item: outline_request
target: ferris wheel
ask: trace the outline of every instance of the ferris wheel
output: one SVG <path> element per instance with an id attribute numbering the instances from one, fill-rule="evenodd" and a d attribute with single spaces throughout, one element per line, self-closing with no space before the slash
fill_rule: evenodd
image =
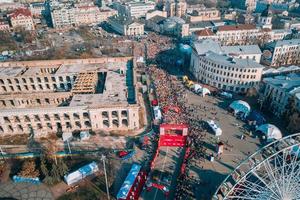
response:
<path id="1" fill-rule="evenodd" d="M 213 198 L 216 200 L 292 200 L 300 200 L 300 133 L 297 133 L 273 142 L 260 149 L 245 160 L 230 174 L 229 174 L 218 188 Z"/>

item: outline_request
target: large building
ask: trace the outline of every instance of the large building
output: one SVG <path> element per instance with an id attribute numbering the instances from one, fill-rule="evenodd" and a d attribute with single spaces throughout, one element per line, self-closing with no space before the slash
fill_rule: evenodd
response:
<path id="1" fill-rule="evenodd" d="M 38 137 L 50 133 L 79 131 L 84 130 L 131 130 L 139 128 L 139 108 L 136 97 L 134 72 L 133 65 L 131 58 L 100 58 L 83 60 L 33 61 L 28 64 L 23 62 L 18 63 L 2 63 L 0 71 L 0 134 L 22 134 L 35 133 Z"/>
<path id="2" fill-rule="evenodd" d="M 20 27 L 25 29 L 26 30 L 34 30 L 35 28 L 32 15 L 30 11 L 30 10 L 23 8 L 19 8 L 17 9 L 16 9 L 11 13 L 7 16 L 9 16 L 10 23 L 13 28 L 15 28 Z"/>
<path id="3" fill-rule="evenodd" d="M 116 2 L 113 3 L 114 8 L 118 10 L 118 14 L 122 16 L 128 16 L 126 17 L 136 18 L 145 17 L 147 12 L 155 9 L 155 3 L 151 1 L 138 2 L 134 1 L 124 3 Z"/>
<path id="4" fill-rule="evenodd" d="M 258 25 L 259 25 L 263 28 L 273 29 L 272 28 L 272 15 L 273 15 L 271 10 L 270 9 L 269 4 L 266 9 L 262 12 L 258 19 Z"/>
<path id="5" fill-rule="evenodd" d="M 82 5 L 80 4 L 70 5 L 58 4 L 60 5 L 55 5 L 51 7 L 51 16 L 54 29 L 55 28 L 65 28 L 73 26 L 78 26 L 86 24 L 90 24 L 99 23 L 107 20 L 108 17 L 115 15 L 118 12 L 116 11 L 108 8 L 104 9 L 100 9 L 99 7 L 92 5 Z"/>
<path id="6" fill-rule="evenodd" d="M 189 24 L 185 23 L 185 22 L 182 18 L 176 17 L 171 17 L 167 18 L 159 16 L 154 16 L 146 21 L 146 27 L 156 32 L 163 34 L 170 35 L 178 37 L 185 37 L 189 35 Z"/>
<path id="7" fill-rule="evenodd" d="M 0 31 L 9 31 L 10 29 L 10 27 L 8 21 L 7 21 L 4 19 L 0 18 Z"/>
<path id="8" fill-rule="evenodd" d="M 226 25 L 218 27 L 218 29 L 216 33 L 218 39 L 221 43 L 225 45 L 244 44 L 253 44 L 258 42 L 256 41 L 260 38 L 261 34 L 261 30 L 257 28 L 254 24 L 241 24 L 239 25 Z"/>
<path id="9" fill-rule="evenodd" d="M 209 21 L 220 20 L 221 18 L 219 10 L 215 8 L 202 8 L 204 9 L 200 9 L 192 10 L 192 12 L 187 13 L 187 20 L 192 23 L 197 22 L 205 21 Z"/>
<path id="10" fill-rule="evenodd" d="M 236 46 L 222 46 L 221 48 L 224 53 L 231 57 L 236 58 L 245 59 L 249 59 L 254 61 L 258 63 L 260 63 L 262 53 L 258 45 L 238 45 Z"/>
<path id="11" fill-rule="evenodd" d="M 284 65 L 300 64 L 300 39 L 293 39 L 289 40 L 285 40 L 273 42 L 268 44 L 265 51 L 270 51 L 267 55 L 263 57 L 263 63 L 271 66 L 278 67 Z"/>
<path id="12" fill-rule="evenodd" d="M 231 2 L 232 6 L 233 6 L 240 9 L 247 10 L 251 12 L 255 10 L 256 8 L 257 0 L 231 0 Z"/>
<path id="13" fill-rule="evenodd" d="M 108 22 L 112 29 L 122 35 L 134 36 L 143 35 L 144 33 L 144 24 L 137 22 L 134 21 L 130 18 L 116 15 L 108 18 Z"/>
<path id="14" fill-rule="evenodd" d="M 257 88 L 261 78 L 263 66 L 254 61 L 252 58 L 247 59 L 243 59 L 231 57 L 225 54 L 224 53 L 221 47 L 210 42 L 203 44 L 194 43 L 193 50 L 191 56 L 190 71 L 198 81 L 226 91 L 246 93 L 249 88 Z"/>
<path id="15" fill-rule="evenodd" d="M 45 4 L 44 2 L 39 2 L 37 3 L 31 3 L 29 6 L 29 10 L 31 11 L 32 15 L 38 17 L 43 15 L 46 9 Z"/>
<path id="16" fill-rule="evenodd" d="M 300 111 L 300 75 L 298 74 L 293 74 L 292 72 L 292 74 L 276 76 L 263 79 L 263 93 L 262 95 L 264 99 L 266 98 L 270 98 L 271 100 L 271 109 L 276 116 L 281 117 L 285 110 L 286 110 L 286 106 L 289 101 L 290 98 L 295 98 L 297 107 Z"/>
<path id="17" fill-rule="evenodd" d="M 187 7 L 187 3 L 183 0 L 167 0 L 165 3 L 165 8 L 164 8 L 167 13 L 167 16 L 170 17 L 176 16 L 177 17 L 183 17 L 186 13 Z"/>

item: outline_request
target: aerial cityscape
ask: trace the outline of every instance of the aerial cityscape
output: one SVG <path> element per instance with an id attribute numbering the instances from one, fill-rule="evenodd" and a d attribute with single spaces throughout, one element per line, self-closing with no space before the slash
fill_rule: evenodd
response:
<path id="1" fill-rule="evenodd" d="M 0 200 L 300 200 L 300 0 L 0 0 Z"/>

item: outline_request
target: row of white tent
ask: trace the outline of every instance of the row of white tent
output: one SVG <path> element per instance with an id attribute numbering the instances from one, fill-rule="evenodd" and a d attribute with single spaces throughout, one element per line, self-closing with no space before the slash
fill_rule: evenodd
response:
<path id="1" fill-rule="evenodd" d="M 202 96 L 202 97 L 207 96 L 205 95 L 211 94 L 210 90 L 204 87 L 203 87 L 199 84 L 194 84 L 191 88 L 195 93 L 203 95 Z"/>
<path id="2" fill-rule="evenodd" d="M 263 124 L 256 128 L 256 133 L 261 133 L 265 134 L 263 135 L 266 139 L 268 141 L 280 139 L 282 138 L 282 134 L 281 132 L 275 125 L 271 124 Z M 244 117 L 246 118 L 250 113 L 251 112 L 251 108 L 249 104 L 247 102 L 240 100 L 236 100 L 238 101 L 233 101 L 229 106 L 229 108 L 233 110 L 234 114 L 235 115 L 239 113 Z"/>

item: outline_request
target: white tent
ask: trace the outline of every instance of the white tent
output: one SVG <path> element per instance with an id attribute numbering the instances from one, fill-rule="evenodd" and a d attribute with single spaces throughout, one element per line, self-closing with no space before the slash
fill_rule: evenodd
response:
<path id="1" fill-rule="evenodd" d="M 243 113 L 244 117 L 245 117 L 250 113 L 251 109 L 250 105 L 246 102 L 241 100 L 236 100 L 238 101 L 233 101 L 229 106 L 233 111 L 235 116 L 238 113 Z"/>
<path id="2" fill-rule="evenodd" d="M 210 90 L 206 88 L 203 87 L 201 90 L 201 93 L 203 97 L 208 94 L 211 94 Z"/>
<path id="3" fill-rule="evenodd" d="M 229 99 L 232 99 L 233 95 L 231 93 L 225 92 L 221 92 L 220 95 L 221 97 Z"/>
<path id="4" fill-rule="evenodd" d="M 267 140 L 280 139 L 282 138 L 282 134 L 280 130 L 274 125 L 270 124 L 264 124 L 260 126 L 259 126 L 256 131 L 258 131 L 264 133 L 264 136 L 265 134 Z"/>
<path id="5" fill-rule="evenodd" d="M 192 89 L 197 93 L 197 92 L 201 91 L 202 87 L 202 86 L 198 84 L 194 84 Z"/>

